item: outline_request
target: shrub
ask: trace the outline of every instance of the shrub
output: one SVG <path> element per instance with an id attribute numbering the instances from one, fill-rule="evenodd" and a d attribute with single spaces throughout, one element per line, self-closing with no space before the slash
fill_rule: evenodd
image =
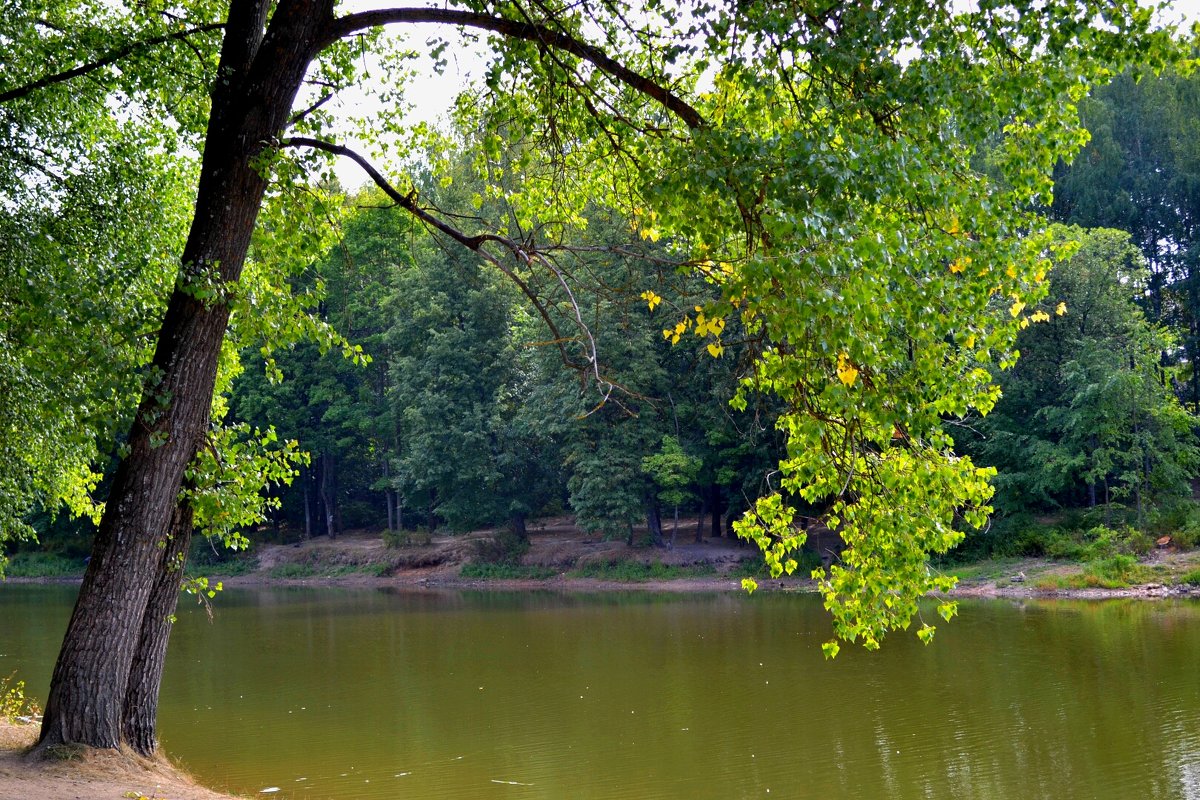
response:
<path id="1" fill-rule="evenodd" d="M 1195 586 L 1200 586 L 1200 568 L 1189 571 L 1181 576 L 1180 575 L 1179 583 Z"/>
<path id="2" fill-rule="evenodd" d="M 529 551 L 530 545 L 528 538 L 519 535 L 506 528 L 497 532 L 492 538 L 475 540 L 474 545 L 474 554 L 473 561 L 478 564 L 497 564 L 518 565 L 522 556 Z"/>
<path id="3" fill-rule="evenodd" d="M 1149 536 L 1129 526 L 1114 529 L 1099 525 L 1088 530 L 1085 535 L 1087 556 L 1091 560 L 1107 559 L 1119 555 L 1137 556 L 1146 554 L 1153 548 L 1154 542 Z"/>
<path id="4" fill-rule="evenodd" d="M 37 704 L 26 696 L 24 681 L 15 680 L 15 673 L 7 677 L 0 678 L 0 720 L 15 722 L 40 716 L 41 711 Z"/>
<path id="5" fill-rule="evenodd" d="M 84 559 L 70 559 L 59 555 L 42 552 L 21 552 L 11 557 L 5 568 L 5 575 L 13 577 L 77 577 L 83 574 L 85 567 Z"/>

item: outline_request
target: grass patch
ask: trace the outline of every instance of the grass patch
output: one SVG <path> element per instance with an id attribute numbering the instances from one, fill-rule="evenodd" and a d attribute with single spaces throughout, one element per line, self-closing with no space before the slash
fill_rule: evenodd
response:
<path id="1" fill-rule="evenodd" d="M 460 571 L 460 576 L 466 578 L 489 580 L 544 580 L 559 574 L 559 570 L 552 567 L 503 563 L 469 563 L 463 565 Z"/>
<path id="2" fill-rule="evenodd" d="M 384 563 L 350 564 L 340 564 L 323 566 L 315 564 L 293 562 L 278 565 L 270 569 L 267 573 L 269 577 L 277 579 L 336 578 L 359 574 L 363 574 L 378 577 L 386 575 L 391 565 Z"/>
<path id="3" fill-rule="evenodd" d="M 268 575 L 273 578 L 284 579 L 315 577 L 319 572 L 312 565 L 300 563 L 285 563 L 273 567 L 268 571 Z"/>
<path id="4" fill-rule="evenodd" d="M 943 571 L 958 578 L 960 582 L 970 582 L 999 580 L 1003 578 L 1008 578 L 1015 569 L 1023 562 L 1020 558 L 999 558 L 962 566 L 946 567 Z"/>
<path id="5" fill-rule="evenodd" d="M 1179 583 L 1194 586 L 1200 586 L 1200 568 L 1197 568 L 1181 575 L 1179 578 Z"/>
<path id="6" fill-rule="evenodd" d="M 1039 578 L 1035 584 L 1035 588 L 1052 590 L 1097 588 L 1106 589 L 1121 589 L 1150 580 L 1155 574 L 1153 570 L 1138 563 L 1134 557 L 1129 555 L 1114 555 L 1108 557 L 1094 560 L 1086 564 L 1081 572 L 1059 575 L 1050 575 Z"/>
<path id="7" fill-rule="evenodd" d="M 22 552 L 11 557 L 5 569 L 5 575 L 12 577 L 26 577 L 30 578 L 51 577 L 81 577 L 86 567 L 82 559 L 69 559 L 62 556 L 43 552 Z"/>
<path id="8" fill-rule="evenodd" d="M 639 582 L 697 577 L 709 577 L 717 574 L 716 568 L 712 564 L 671 565 L 658 562 L 645 563 L 634 561 L 621 561 L 611 560 L 587 563 L 576 568 L 569 573 L 572 577 L 591 578 L 620 582 Z"/>
<path id="9" fill-rule="evenodd" d="M 770 571 L 761 555 L 755 555 L 741 559 L 729 573 L 732 578 L 771 579 Z M 802 549 L 798 555 L 793 554 L 799 564 L 791 576 L 806 579 L 810 577 L 813 570 L 822 566 L 820 555 L 814 551 Z"/>
<path id="10" fill-rule="evenodd" d="M 212 576 L 233 577 L 251 574 L 257 571 L 259 565 L 256 557 L 248 556 L 217 562 L 203 567 L 202 571 Z"/>

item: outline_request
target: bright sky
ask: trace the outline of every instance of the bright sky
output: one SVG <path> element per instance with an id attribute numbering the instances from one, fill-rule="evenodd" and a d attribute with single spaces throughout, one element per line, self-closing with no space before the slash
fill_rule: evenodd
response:
<path id="1" fill-rule="evenodd" d="M 458 94 L 482 76 L 486 62 L 487 51 L 483 44 L 454 43 L 445 50 L 446 67 L 440 76 L 434 71 L 432 59 L 423 54 L 411 63 L 416 76 L 407 88 L 405 95 L 412 108 L 405 119 L 413 124 L 423 122 L 434 124 L 444 120 Z M 331 110 L 343 119 L 368 118 L 381 107 L 359 89 L 349 89 L 342 92 L 337 103 L 331 103 Z M 1200 0 L 1172 0 L 1166 19 L 1171 22 L 1200 22 Z M 446 35 L 444 26 L 411 26 L 407 34 L 407 46 L 421 54 L 429 51 L 425 41 L 434 34 Z M 348 189 L 359 187 L 368 180 L 361 169 L 346 159 L 339 159 L 336 169 L 339 180 Z M 338 10 L 345 13 L 396 5 L 388 0 L 348 0 Z M 341 143 L 367 153 L 367 148 L 352 136 L 344 136 Z"/>

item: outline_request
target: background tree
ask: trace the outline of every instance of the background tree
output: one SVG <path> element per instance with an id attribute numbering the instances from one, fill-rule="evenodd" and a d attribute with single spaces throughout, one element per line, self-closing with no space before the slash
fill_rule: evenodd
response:
<path id="1" fill-rule="evenodd" d="M 923 559 L 958 539 L 948 525 L 960 509 L 978 525 L 989 493 L 983 473 L 950 453 L 940 416 L 994 403 L 983 364 L 1007 359 L 1015 328 L 995 313 L 992 296 L 1011 298 L 1013 318 L 1042 292 L 1035 279 L 1040 242 L 1017 238 L 1036 224 L 1023 210 L 1048 190 L 1047 173 L 1057 157 L 1077 147 L 1071 103 L 1092 79 L 1136 56 L 1153 62 L 1163 55 L 1144 35 L 1151 17 L 1132 0 L 987 6 L 963 14 L 922 2 L 844 6 L 798 13 L 753 5 L 698 8 L 687 22 L 674 7 L 476 5 L 337 13 L 332 0 L 232 0 L 227 11 L 202 2 L 166 11 L 61 0 L 48 8 L 20 8 L 6 47 L 0 103 L 23 115 L 32 96 L 88 78 L 105 104 L 118 91 L 134 98 L 127 106 L 172 120 L 202 155 L 192 222 L 149 372 L 51 684 L 40 746 L 74 742 L 113 748 L 129 738 L 122 724 L 129 686 L 157 686 L 131 673 L 161 641 L 143 634 L 167 616 L 154 586 L 172 583 L 173 563 L 162 558 L 186 472 L 204 441 L 229 315 L 249 302 L 242 276 L 261 210 L 290 195 L 306 162 L 287 157 L 294 149 L 360 158 L 319 134 L 327 124 L 321 96 L 296 108 L 306 76 L 322 87 L 341 87 L 356 78 L 357 52 L 347 42 L 384 25 L 464 26 L 496 35 L 488 113 L 552 152 L 549 172 L 510 165 L 522 188 L 509 198 L 518 220 L 545 219 L 550 208 L 572 223 L 595 198 L 670 234 L 722 288 L 721 302 L 682 321 L 719 341 L 722 318 L 738 313 L 765 342 L 750 386 L 778 393 L 787 409 L 779 421 L 789 440 L 782 493 L 762 501 L 742 532 L 759 539 L 777 566 L 791 543 L 789 495 L 827 499 L 851 549 L 823 586 L 839 634 L 875 646 L 885 630 L 907 624 L 930 583 Z M 456 227 L 373 169 L 392 201 L 515 278 L 532 269 L 557 279 L 554 238 L 538 225 L 477 232 Z M 1002 130 L 998 165 L 1008 183 L 996 187 L 971 171 L 972 153 Z M 725 65 L 700 111 L 680 98 L 710 59 Z M 481 162 L 490 169 L 498 133 L 490 124 Z M 596 353 L 581 339 L 582 363 L 596 371 Z M 153 749 L 141 733 L 133 746 Z M 981 347 L 959 344 L 973 334 Z"/>
<path id="2" fill-rule="evenodd" d="M 1058 228 L 1056 244 L 1077 243 L 1078 249 L 1051 272 L 1049 295 L 1037 317 L 1042 321 L 1027 328 L 1017 338 L 1021 357 L 1014 368 L 997 376 L 1004 393 L 991 413 L 977 423 L 979 439 L 964 437 L 963 444 L 983 463 L 997 466 L 997 506 L 1011 512 L 1034 505 L 1043 508 L 1069 507 L 1128 500 L 1136 504 L 1140 524 L 1147 504 L 1164 497 L 1191 495 L 1189 478 L 1200 463 L 1189 416 L 1173 393 L 1169 372 L 1159 364 L 1159 354 L 1173 349 L 1171 338 L 1162 328 L 1148 322 L 1138 304 L 1145 296 L 1149 277 L 1144 258 L 1125 232 L 1106 229 L 1090 230 Z"/>

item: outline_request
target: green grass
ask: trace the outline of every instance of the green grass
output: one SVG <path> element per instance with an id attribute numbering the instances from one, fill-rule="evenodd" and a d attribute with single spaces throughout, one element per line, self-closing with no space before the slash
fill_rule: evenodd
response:
<path id="1" fill-rule="evenodd" d="M 991 560 L 960 566 L 948 566 L 941 569 L 944 573 L 958 577 L 960 582 L 988 581 L 1009 577 L 1018 565 L 1022 563 L 1022 559 L 1016 558 L 998 558 Z"/>
<path id="2" fill-rule="evenodd" d="M 273 567 L 268 571 L 268 575 L 273 578 L 285 579 L 314 577 L 318 574 L 317 570 L 312 565 L 300 563 L 285 563 Z"/>
<path id="3" fill-rule="evenodd" d="M 1200 568 L 1197 568 L 1181 575 L 1179 578 L 1179 583 L 1194 586 L 1200 586 Z"/>
<path id="4" fill-rule="evenodd" d="M 385 563 L 351 564 L 343 564 L 323 566 L 305 563 L 284 563 L 271 568 L 267 573 L 269 577 L 277 579 L 328 578 L 335 578 L 358 574 L 364 574 L 379 577 L 385 575 L 389 569 L 389 565 Z M 219 573 L 223 575 L 228 573 Z"/>
<path id="5" fill-rule="evenodd" d="M 556 576 L 560 571 L 552 567 L 529 565 L 520 565 L 504 563 L 488 563 L 470 563 L 463 565 L 460 571 L 460 576 L 466 578 L 490 580 L 543 580 Z"/>
<path id="6" fill-rule="evenodd" d="M 770 572 L 762 555 L 753 555 L 740 560 L 730 572 L 730 577 L 737 578 L 771 579 Z M 799 556 L 794 556 L 799 564 L 791 576 L 800 578 L 808 579 L 814 569 L 822 566 L 821 557 L 816 553 L 806 549 L 800 551 Z"/>
<path id="7" fill-rule="evenodd" d="M 668 580 L 695 577 L 708 577 L 716 574 L 716 569 L 712 564 L 670 565 L 659 562 L 644 563 L 633 561 L 602 561 L 581 565 L 568 573 L 571 577 L 591 578 L 621 582 L 642 582 L 654 580 Z"/>
<path id="8" fill-rule="evenodd" d="M 225 561 L 221 561 L 205 565 L 199 565 L 195 568 L 202 574 L 207 574 L 211 576 L 232 577 L 251 574 L 257 571 L 259 565 L 256 557 L 239 557 Z"/>
<path id="9" fill-rule="evenodd" d="M 68 559 L 58 555 L 41 552 L 27 552 L 17 554 L 11 557 L 5 569 L 5 574 L 10 577 L 80 577 L 86 569 L 82 559 Z"/>

